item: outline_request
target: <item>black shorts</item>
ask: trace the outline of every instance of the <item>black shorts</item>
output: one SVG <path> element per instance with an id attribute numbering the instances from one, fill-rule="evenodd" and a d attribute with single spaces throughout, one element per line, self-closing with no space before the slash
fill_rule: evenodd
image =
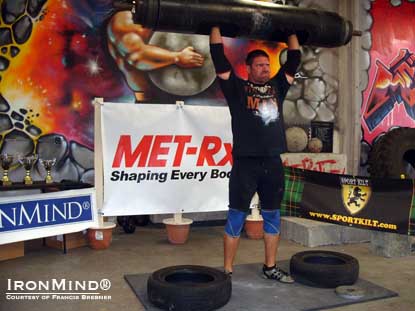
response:
<path id="1" fill-rule="evenodd" d="M 265 210 L 272 210 L 279 209 L 284 192 L 284 172 L 281 159 L 278 155 L 278 157 L 246 157 L 234 158 L 233 165 L 229 182 L 229 207 L 235 209 L 246 212 L 249 210 L 251 200 L 256 191 L 258 192 L 261 208 Z"/>

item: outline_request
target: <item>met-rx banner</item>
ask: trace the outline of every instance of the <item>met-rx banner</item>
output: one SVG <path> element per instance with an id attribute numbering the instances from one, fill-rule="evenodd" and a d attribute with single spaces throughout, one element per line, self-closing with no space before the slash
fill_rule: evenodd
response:
<path id="1" fill-rule="evenodd" d="M 147 104 L 127 104 L 105 103 L 101 108 L 104 173 L 104 215 L 111 215 L 157 214 L 162 213 L 218 211 L 227 209 L 228 199 L 228 183 L 232 162 L 232 143 L 230 113 L 227 107 L 186 106 Z"/>
<path id="2" fill-rule="evenodd" d="M 60 192 L 0 199 L 0 244 L 9 243 L 16 241 L 24 240 L 79 231 L 86 229 L 92 226 L 96 225 L 96 217 L 94 189 L 82 189 L 80 190 L 64 191 Z"/>

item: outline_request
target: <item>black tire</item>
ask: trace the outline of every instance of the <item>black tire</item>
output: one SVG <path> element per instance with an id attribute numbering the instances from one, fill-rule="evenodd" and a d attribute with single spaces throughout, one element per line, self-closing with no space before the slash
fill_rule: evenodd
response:
<path id="1" fill-rule="evenodd" d="M 369 156 L 369 166 L 368 171 L 372 177 L 379 178 L 399 178 L 403 175 L 408 178 L 415 178 L 414 174 L 415 170 L 415 129 L 402 127 L 403 128 L 397 128 L 387 133 L 373 145 L 372 150 Z"/>
<path id="2" fill-rule="evenodd" d="M 379 168 L 382 164 L 380 161 L 380 151 L 379 151 L 382 144 L 381 142 L 385 136 L 385 133 L 381 133 L 372 143 L 372 146 L 368 156 L 368 171 L 372 178 L 373 177 L 385 177 L 383 176 L 379 176 L 379 174 L 383 174 L 384 170 Z"/>
<path id="3" fill-rule="evenodd" d="M 149 301 L 156 306 L 165 310 L 198 311 L 203 311 L 214 310 L 226 304 L 229 300 L 231 296 L 232 288 L 231 280 L 229 276 L 219 270 L 204 266 L 186 265 L 174 266 L 164 268 L 154 272 L 148 279 L 147 286 L 147 292 Z"/>
<path id="4" fill-rule="evenodd" d="M 136 228 L 135 219 L 135 217 L 133 216 L 118 216 L 117 219 L 117 224 L 124 228 L 123 229 L 125 233 L 130 234 L 134 233 Z"/>
<path id="5" fill-rule="evenodd" d="M 290 263 L 290 271 L 293 278 L 298 282 L 308 286 L 326 288 L 333 288 L 344 285 L 352 285 L 357 281 L 359 273 L 359 265 L 357 259 L 346 254 L 328 251 L 320 251 L 308 251 L 300 252 L 292 256 Z"/>
<path id="6" fill-rule="evenodd" d="M 122 227 L 124 223 L 126 216 L 117 216 L 117 224 Z"/>
<path id="7" fill-rule="evenodd" d="M 138 226 L 147 226 L 149 222 L 150 218 L 149 219 L 149 215 L 138 215 L 133 217 L 135 217 L 135 224 Z"/>

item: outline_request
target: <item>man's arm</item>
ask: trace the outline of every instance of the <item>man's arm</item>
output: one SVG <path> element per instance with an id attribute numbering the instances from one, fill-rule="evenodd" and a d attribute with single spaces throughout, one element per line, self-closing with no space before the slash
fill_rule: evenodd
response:
<path id="1" fill-rule="evenodd" d="M 152 70 L 174 64 L 178 66 L 186 68 L 199 67 L 203 65 L 204 60 L 203 56 L 198 53 L 191 47 L 187 47 L 179 52 L 171 51 L 155 46 L 148 44 L 144 41 L 148 40 L 151 34 L 148 30 L 133 22 L 131 12 L 125 11 L 116 13 L 113 17 L 109 25 L 110 42 L 119 52 L 123 57 L 126 62 L 140 70 Z"/>
<path id="2" fill-rule="evenodd" d="M 290 34 L 292 35 L 288 36 L 288 40 L 287 45 L 288 45 L 288 49 L 293 50 L 298 50 L 300 49 L 300 45 L 296 34 Z"/>
<path id="3" fill-rule="evenodd" d="M 217 75 L 220 79 L 229 80 L 231 72 L 231 66 L 224 53 L 223 48 L 223 42 L 219 27 L 212 27 L 210 35 L 210 49 L 212 58 L 215 68 Z"/>
<path id="4" fill-rule="evenodd" d="M 296 34 L 292 34 L 288 36 L 287 44 L 288 44 L 287 60 L 284 65 L 285 75 L 287 80 L 289 84 L 292 84 L 294 80 L 294 76 L 300 63 L 301 59 L 301 54 L 299 42 Z"/>
<path id="5" fill-rule="evenodd" d="M 193 47 L 188 47 L 178 52 L 171 51 L 152 45 L 148 45 L 143 43 L 140 48 L 136 51 L 131 53 L 128 58 L 128 62 L 135 67 L 140 70 L 152 70 L 164 67 L 173 64 L 183 68 L 188 68 L 201 67 L 204 61 L 203 57 L 195 51 Z"/>

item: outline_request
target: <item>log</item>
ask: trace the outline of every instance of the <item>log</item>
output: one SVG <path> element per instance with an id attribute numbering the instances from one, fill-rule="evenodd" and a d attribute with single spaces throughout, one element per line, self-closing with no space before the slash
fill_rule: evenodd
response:
<path id="1" fill-rule="evenodd" d="M 208 35 L 212 26 L 220 26 L 222 35 L 226 37 L 235 37 L 278 42 L 286 42 L 288 34 L 292 31 L 296 33 L 301 45 L 309 45 L 319 47 L 335 47 L 346 45 L 351 39 L 352 35 L 357 35 L 359 31 L 354 31 L 352 23 L 333 12 L 298 7 L 251 0 L 136 0 L 129 4 L 125 1 L 118 1 L 119 7 L 123 6 L 123 10 L 130 6 L 133 13 L 134 22 L 155 31 L 175 32 L 179 33 Z"/>

